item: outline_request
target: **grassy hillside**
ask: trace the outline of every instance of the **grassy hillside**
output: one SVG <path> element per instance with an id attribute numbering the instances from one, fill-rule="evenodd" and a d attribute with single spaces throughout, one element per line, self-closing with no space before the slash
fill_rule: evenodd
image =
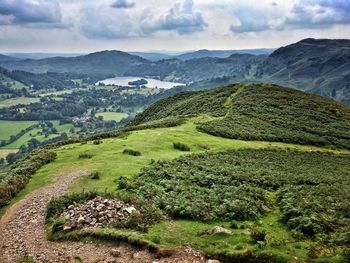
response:
<path id="1" fill-rule="evenodd" d="M 140 131 L 129 125 L 128 130 L 117 137 L 53 147 L 50 151 L 57 153 L 57 158 L 34 174 L 26 187 L 12 202 L 16 202 L 32 191 L 55 181 L 58 176 L 71 172 L 84 170 L 87 174 L 70 187 L 70 194 L 92 191 L 117 193 L 141 197 L 161 209 L 165 216 L 161 221 L 150 226 L 147 231 L 114 227 L 61 231 L 60 227 L 64 221 L 60 212 L 52 214 L 48 220 L 49 237 L 54 240 L 106 240 L 114 242 L 122 240 L 159 249 L 172 249 L 185 246 L 190 246 L 225 262 L 343 262 L 348 259 L 350 234 L 349 194 L 350 184 L 350 152 L 346 144 L 349 128 L 349 107 L 320 97 L 270 85 L 233 85 L 209 91 L 182 93 L 158 102 L 137 117 L 133 123 L 143 127 Z M 168 120 L 182 119 L 178 126 L 165 127 Z M 225 228 L 228 233 L 212 233 L 213 228 L 219 226 Z M 66 204 L 69 197 L 65 196 L 55 204 Z M 94 180 L 89 174 L 97 172 L 99 176 Z M 311 136 L 315 141 L 301 141 Z M 329 143 L 321 143 L 325 136 Z M 333 131 L 326 137 L 326 130 Z M 249 133 L 253 137 L 245 137 Z"/>
<path id="2" fill-rule="evenodd" d="M 158 102 L 136 117 L 135 123 L 170 116 L 205 113 L 215 116 L 225 116 L 200 125 L 199 129 L 214 135 L 224 137 L 236 139 L 272 141 L 286 142 L 324 146 L 335 146 L 350 149 L 350 108 L 334 101 L 318 96 L 274 85 L 260 84 L 252 84 L 248 85 L 234 85 L 207 91 L 177 95 Z"/>
<path id="3" fill-rule="evenodd" d="M 157 102 L 140 114 L 136 116 L 130 125 L 138 125 L 145 122 L 157 120 L 168 117 L 181 116 L 197 116 L 201 114 L 208 114 L 216 117 L 225 115 L 227 111 L 225 104 L 228 99 L 233 93 L 237 91 L 237 87 L 233 86 L 230 86 L 204 92 L 192 92 L 180 93 Z"/>
<path id="4" fill-rule="evenodd" d="M 231 222 L 223 217 L 214 221 L 182 214 L 180 218 L 163 206 L 165 213 L 175 216 L 174 220 L 164 220 L 154 225 L 146 232 L 115 228 L 103 229 L 95 229 L 89 232 L 79 231 L 64 233 L 58 232 L 52 238 L 77 240 L 90 235 L 96 238 L 106 238 L 110 240 L 129 239 L 135 242 L 145 242 L 150 245 L 162 248 L 174 248 L 179 246 L 188 245 L 212 255 L 219 257 L 248 259 L 252 253 L 264 257 L 273 258 L 273 262 L 290 262 L 295 255 L 302 260 L 309 259 L 308 252 L 314 248 L 313 240 L 306 236 L 293 234 L 286 223 L 280 222 L 282 216 L 275 192 L 279 188 L 272 185 L 284 187 L 289 184 L 293 186 L 295 181 L 307 186 L 308 182 L 299 182 L 300 173 L 305 174 L 314 173 L 314 177 L 310 178 L 310 182 L 319 182 L 318 175 L 320 170 L 324 170 L 322 174 L 326 175 L 330 169 L 334 172 L 332 164 L 339 164 L 338 173 L 343 182 L 342 190 L 348 184 L 349 156 L 335 155 L 324 153 L 312 153 L 318 150 L 324 152 L 324 148 L 278 143 L 235 140 L 213 136 L 198 131 L 195 123 L 207 121 L 207 117 L 199 117 L 177 127 L 139 130 L 131 132 L 128 136 L 116 138 L 104 139 L 98 146 L 92 142 L 85 144 L 72 144 L 55 149 L 57 159 L 43 168 L 35 174 L 27 186 L 13 202 L 17 201 L 26 194 L 55 180 L 58 175 L 79 169 L 87 169 L 87 175 L 73 185 L 70 190 L 72 194 L 91 190 L 119 192 L 120 180 L 125 181 L 125 177 L 131 179 L 141 171 L 140 180 L 146 173 L 150 175 L 160 167 L 160 175 L 167 179 L 153 180 L 153 176 L 143 182 L 148 187 L 132 188 L 145 194 L 156 197 L 152 184 L 166 186 L 168 194 L 175 199 L 164 199 L 165 203 L 173 201 L 170 207 L 174 207 L 183 200 L 181 187 L 185 187 L 185 193 L 191 195 L 192 184 L 198 184 L 206 193 L 222 187 L 210 188 L 211 182 L 224 184 L 226 188 L 237 188 L 241 202 L 250 202 L 243 194 L 247 194 L 256 201 L 250 207 L 240 206 L 238 201 L 225 209 L 247 209 L 248 215 L 254 215 L 247 220 Z M 258 225 L 258 229 L 266 232 L 266 243 L 262 245 L 253 241 L 249 231 L 254 226 L 255 221 Z M 215 234 L 204 234 L 216 225 L 223 226 L 233 232 L 229 235 Z M 335 256 L 330 253 L 316 255 L 332 262 L 339 262 L 341 252 L 337 252 Z M 173 147 L 173 142 L 180 142 L 190 147 L 190 152 L 183 152 Z M 125 148 L 138 150 L 142 156 L 134 156 L 123 154 Z M 100 180 L 92 180 L 88 174 L 97 170 L 100 176 Z M 306 160 L 310 161 L 307 167 L 295 170 L 295 166 Z M 203 202 L 195 202 L 200 196 L 195 196 L 191 205 L 199 209 Z M 261 208 L 256 215 L 250 214 L 249 210 L 253 210 L 261 204 Z M 92 154 L 90 159 L 78 158 L 81 153 Z M 283 168 L 288 172 L 288 181 L 283 180 Z M 276 150 L 255 150 L 268 147 L 277 147 Z M 219 211 L 224 203 L 220 202 L 215 211 Z M 190 156 L 191 153 L 203 153 L 203 155 Z M 169 161 L 182 155 L 180 159 L 171 162 Z M 269 179 L 278 176 L 269 185 Z M 299 150 L 303 152 L 288 151 L 287 149 Z M 191 185 L 187 180 L 191 173 Z M 233 174 L 225 179 L 224 174 Z M 234 150 L 231 152 L 219 153 L 227 150 Z M 153 163 L 158 160 L 164 160 L 160 163 Z M 247 187 L 243 186 L 244 181 L 247 181 Z M 192 207 L 184 208 L 191 212 Z M 225 198 L 232 198 L 235 196 L 229 195 Z M 169 169 L 176 169 L 175 174 Z M 172 180 L 171 174 L 177 175 Z M 321 243 L 317 248 L 324 248 Z M 321 178 L 331 179 L 325 175 Z M 265 203 L 259 201 L 260 196 Z M 211 154 L 204 154 L 208 150 Z M 171 189 L 176 192 L 172 195 Z M 205 178 L 200 178 L 206 173 Z M 247 149 L 235 152 L 239 149 Z M 342 250 L 340 245 L 337 249 Z"/>

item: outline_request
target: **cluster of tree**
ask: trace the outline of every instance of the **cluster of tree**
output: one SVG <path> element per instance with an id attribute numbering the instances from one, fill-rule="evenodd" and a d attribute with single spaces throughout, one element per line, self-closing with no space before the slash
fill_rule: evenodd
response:
<path id="1" fill-rule="evenodd" d="M 6 85 L 0 83 L 0 94 L 8 94 L 8 96 L 7 98 L 21 97 L 22 96 L 27 97 L 31 97 L 30 93 L 28 92 L 26 88 L 19 89 L 15 89 L 10 86 L 12 85 L 8 85 L 8 81 Z"/>
<path id="2" fill-rule="evenodd" d="M 147 80 L 143 79 L 138 79 L 140 80 L 132 81 L 128 82 L 128 85 L 133 86 L 140 86 L 145 85 L 149 82 Z"/>

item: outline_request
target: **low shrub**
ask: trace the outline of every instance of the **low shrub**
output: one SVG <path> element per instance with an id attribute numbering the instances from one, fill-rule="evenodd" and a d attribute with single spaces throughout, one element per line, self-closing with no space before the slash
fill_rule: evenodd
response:
<path id="1" fill-rule="evenodd" d="M 137 150 L 129 149 L 128 148 L 123 150 L 123 154 L 127 154 L 133 156 L 141 156 L 141 152 Z"/>
<path id="2" fill-rule="evenodd" d="M 263 242 L 265 242 L 266 234 L 265 230 L 260 227 L 253 225 L 249 230 L 250 235 L 254 243 Z"/>
<path id="3" fill-rule="evenodd" d="M 93 155 L 89 153 L 80 153 L 79 156 L 80 159 L 89 159 L 93 157 Z"/>
<path id="4" fill-rule="evenodd" d="M 190 147 L 185 144 L 178 142 L 174 142 L 173 145 L 174 149 L 177 149 L 181 151 L 190 151 Z"/>
<path id="5" fill-rule="evenodd" d="M 94 171 L 96 172 L 93 172 L 89 175 L 90 179 L 97 180 L 101 179 L 100 178 L 99 172 L 98 171 Z"/>
<path id="6" fill-rule="evenodd" d="M 102 141 L 100 140 L 94 140 L 93 143 L 94 145 L 98 145 L 102 143 Z"/>

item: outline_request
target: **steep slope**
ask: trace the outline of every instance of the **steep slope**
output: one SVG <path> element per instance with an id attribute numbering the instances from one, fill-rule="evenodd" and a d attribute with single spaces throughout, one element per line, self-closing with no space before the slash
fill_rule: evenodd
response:
<path id="1" fill-rule="evenodd" d="M 350 149 L 350 108 L 334 101 L 319 96 L 277 86 L 264 84 L 253 84 L 249 85 L 233 85 L 208 91 L 184 93 L 179 94 L 157 102 L 135 118 L 134 123 L 139 124 L 143 122 L 173 116 L 183 116 L 191 113 L 197 115 L 207 113 L 213 116 L 225 116 L 223 118 L 200 124 L 199 129 L 211 134 L 229 138 L 251 140 L 274 141 L 325 146 L 335 146 Z M 226 100 L 226 108 L 223 106 Z M 214 110 L 219 107 L 220 111 Z"/>
<path id="2" fill-rule="evenodd" d="M 17 62 L 0 62 L 5 68 L 12 70 L 21 70 L 36 73 L 56 72 L 61 73 L 70 72 L 68 73 L 89 74 L 93 75 L 96 74 L 123 74 L 132 67 L 141 64 L 147 64 L 148 61 L 140 57 L 131 55 L 125 52 L 117 51 L 101 51 L 103 52 L 98 52 L 76 57 L 56 57 L 37 60 L 29 59 Z"/>
<path id="3" fill-rule="evenodd" d="M 263 80 L 297 87 L 298 89 L 310 91 L 317 94 L 330 97 L 350 104 L 350 40 L 309 39 L 305 39 L 297 43 L 280 48 L 271 54 L 265 61 L 261 67 L 260 76 Z"/>

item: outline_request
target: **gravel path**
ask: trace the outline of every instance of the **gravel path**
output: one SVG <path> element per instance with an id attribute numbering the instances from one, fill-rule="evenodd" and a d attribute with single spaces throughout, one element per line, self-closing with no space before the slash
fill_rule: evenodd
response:
<path id="1" fill-rule="evenodd" d="M 64 194 L 64 193 L 72 182 L 86 173 L 82 170 L 78 170 L 58 177 L 54 183 L 48 186 L 43 187 L 33 192 L 20 201 L 13 205 L 0 220 L 0 263 L 13 263 L 25 256 L 30 257 L 41 263 L 58 262 L 69 262 L 75 257 L 79 257 L 85 262 L 136 263 L 143 262 L 176 263 L 174 262 L 193 263 L 201 263 L 206 262 L 200 254 L 188 249 L 180 250 L 170 257 L 155 260 L 155 256 L 146 251 L 140 251 L 127 245 L 113 246 L 93 244 L 89 244 L 77 242 L 52 242 L 47 240 L 44 221 L 46 206 L 50 199 Z"/>

